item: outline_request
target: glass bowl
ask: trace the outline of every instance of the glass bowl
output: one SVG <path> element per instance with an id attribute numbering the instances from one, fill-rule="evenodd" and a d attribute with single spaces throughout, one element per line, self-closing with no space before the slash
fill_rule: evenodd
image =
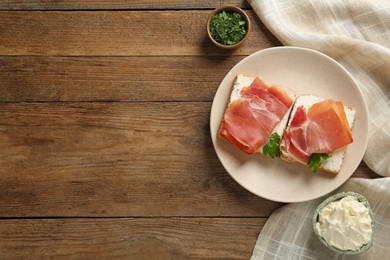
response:
<path id="1" fill-rule="evenodd" d="M 349 255 L 353 255 L 362 253 L 370 248 L 373 242 L 374 232 L 375 225 L 374 216 L 369 203 L 367 199 L 362 195 L 358 193 L 354 192 L 342 192 L 334 195 L 328 198 L 321 203 L 317 208 L 313 216 L 312 223 L 313 229 L 316 236 L 324 246 L 333 251 L 337 253 Z M 365 207 L 369 210 L 369 214 L 371 218 L 371 230 L 372 228 L 371 236 L 369 242 L 363 245 L 359 248 L 355 250 L 343 250 L 335 247 L 331 245 L 320 235 L 316 225 L 319 219 L 319 215 L 320 211 L 330 203 L 336 201 L 340 200 L 347 196 L 352 196 L 356 198 L 359 202 L 363 203 Z"/>

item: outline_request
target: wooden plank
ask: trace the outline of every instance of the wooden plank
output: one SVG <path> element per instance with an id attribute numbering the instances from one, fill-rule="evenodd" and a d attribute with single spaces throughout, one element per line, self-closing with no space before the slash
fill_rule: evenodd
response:
<path id="1" fill-rule="evenodd" d="M 377 174 L 368 167 L 364 161 L 361 161 L 360 165 L 359 166 L 353 174 L 352 177 L 363 178 L 371 178 L 369 179 L 376 178 L 381 178 L 383 177 Z"/>
<path id="2" fill-rule="evenodd" d="M 114 57 L 53 57 L 31 56 L 0 56 L 0 101 L 12 102 L 35 101 L 212 101 L 216 90 L 224 77 L 232 67 L 246 56 L 188 56 Z"/>
<path id="3" fill-rule="evenodd" d="M 220 163 L 212 146 L 209 128 L 209 119 L 210 103 L 173 102 L 163 103 L 158 102 L 142 103 L 94 102 L 90 103 L 0 103 L 0 216 L 5 217 L 76 216 L 254 216 L 261 217 L 270 215 L 272 211 L 282 205 L 252 195 L 236 183 L 226 172 Z"/>
<path id="4" fill-rule="evenodd" d="M 1 220 L 0 231 L 0 253 L 3 259 L 110 259 L 242 259 L 249 259 L 253 250 L 257 237 L 266 220 L 262 218 L 236 218 L 232 219 L 220 218 L 178 218 L 158 219 L 152 218 L 142 219 L 132 219 L 124 218 L 122 219 L 31 219 Z"/>
<path id="5" fill-rule="evenodd" d="M 0 55 L 27 55 L 60 56 L 140 56 L 175 55 L 247 55 L 264 48 L 280 44 L 265 28 L 252 10 L 247 11 L 254 25 L 247 42 L 241 47 L 233 51 L 222 50 L 214 46 L 207 37 L 206 28 L 206 21 L 210 11 L 203 10 L 201 11 L 127 11 L 109 12 L 105 11 L 87 12 L 42 12 L 8 11 L 0 12 Z"/>
<path id="6" fill-rule="evenodd" d="M 245 216 L 266 217 L 282 204 L 256 197 L 239 186 L 226 172 L 217 158 L 211 140 L 209 129 L 209 115 L 211 103 L 193 102 L 153 102 L 149 103 L 86 102 L 82 103 L 0 103 L 0 217 L 83 216 Z M 364 177 L 377 177 L 367 168 L 362 167 L 355 176 Z"/>
<path id="7" fill-rule="evenodd" d="M 33 1 L 23 0 L 2 0 L 0 3 L 0 10 L 86 10 L 90 9 L 95 10 L 104 9 L 109 10 L 132 9 L 153 9 L 157 10 L 164 9 L 195 9 L 214 8 L 220 5 L 226 4 L 230 4 L 246 8 L 250 6 L 245 0 L 195 0 L 197 1 L 189 0 L 167 0 L 163 1 L 147 0 L 138 1 L 120 0 L 113 0 L 109 1 L 101 0 L 84 0 L 80 1 L 70 0 L 58 0 L 54 1 L 46 0 Z"/>

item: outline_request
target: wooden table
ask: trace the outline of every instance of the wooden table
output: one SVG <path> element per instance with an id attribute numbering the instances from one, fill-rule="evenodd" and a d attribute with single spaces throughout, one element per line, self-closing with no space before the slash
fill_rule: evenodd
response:
<path id="1" fill-rule="evenodd" d="M 264 26 L 245 1 L 190 0 L 152 1 L 87 0 L 81 1 L 44 1 L 2 0 L 0 4 L 0 224 L 0 255 L 2 259 L 36 259 L 51 258 L 98 259 L 121 258 L 128 259 L 249 258 L 258 235 L 270 214 L 283 204 L 266 200 L 252 195 L 231 179 L 218 160 L 212 144 L 209 129 L 209 118 L 213 96 L 225 74 L 238 62 L 253 52 L 281 44 Z M 223 3 L 231 3 L 245 8 L 253 24 L 253 29 L 246 44 L 234 51 L 223 51 L 213 46 L 206 37 L 205 24 L 209 11 Z M 376 177 L 363 162 L 353 177 Z"/>

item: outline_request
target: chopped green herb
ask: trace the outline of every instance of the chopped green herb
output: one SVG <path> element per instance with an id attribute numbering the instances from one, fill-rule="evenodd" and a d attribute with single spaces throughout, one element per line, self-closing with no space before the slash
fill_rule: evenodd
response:
<path id="1" fill-rule="evenodd" d="M 247 31 L 247 27 L 246 23 L 241 14 L 235 12 L 223 11 L 212 16 L 210 24 L 210 28 L 211 36 L 218 42 L 225 45 L 232 45 L 239 42 L 245 36 Z"/>
<path id="2" fill-rule="evenodd" d="M 308 162 L 308 166 L 309 165 L 312 172 L 317 172 L 318 168 L 330 157 L 328 154 L 322 153 L 313 153 L 310 158 Z"/>
<path id="3" fill-rule="evenodd" d="M 273 133 L 270 137 L 267 143 L 264 145 L 263 150 L 263 154 L 272 158 L 276 157 L 280 157 L 280 137 L 278 133 Z"/>

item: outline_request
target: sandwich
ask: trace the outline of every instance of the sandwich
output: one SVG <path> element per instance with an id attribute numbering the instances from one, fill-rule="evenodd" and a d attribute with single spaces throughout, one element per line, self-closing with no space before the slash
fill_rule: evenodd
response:
<path id="1" fill-rule="evenodd" d="M 241 74 L 238 74 L 232 87 L 229 100 L 218 132 L 218 136 L 228 141 L 247 154 L 252 154 L 257 153 L 272 157 L 280 157 L 279 146 L 280 138 L 288 121 L 288 116 L 293 104 L 295 97 L 294 91 L 290 89 L 268 84 L 258 77 L 252 77 Z"/>
<path id="2" fill-rule="evenodd" d="M 239 74 L 234 81 L 228 102 L 218 133 L 219 137 L 231 143 L 246 154 L 259 154 L 273 158 L 278 157 L 286 161 L 309 166 L 312 171 L 322 170 L 335 174 L 339 173 L 344 160 L 347 145 L 353 142 L 351 131 L 356 117 L 356 111 L 352 107 L 344 106 L 342 102 L 310 95 L 302 95 L 297 97 L 292 89 L 269 84 L 258 77 L 253 77 Z"/>
<path id="3" fill-rule="evenodd" d="M 329 99 L 325 99 L 312 95 L 302 95 L 297 98 L 295 102 L 287 125 L 284 131 L 280 145 L 281 157 L 284 160 L 309 166 L 313 172 L 321 170 L 336 174 L 340 172 L 346 151 L 347 145 L 353 142 L 351 131 L 356 117 L 356 110 L 351 107 L 343 105 L 341 101 L 336 101 Z"/>

